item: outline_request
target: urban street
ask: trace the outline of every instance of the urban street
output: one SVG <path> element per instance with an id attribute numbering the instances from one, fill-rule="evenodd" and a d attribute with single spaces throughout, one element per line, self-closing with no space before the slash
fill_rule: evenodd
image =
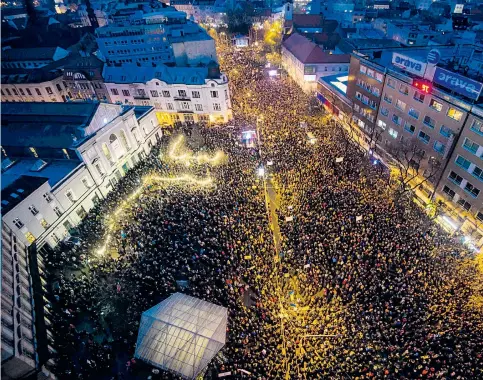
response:
<path id="1" fill-rule="evenodd" d="M 229 77 L 234 120 L 225 127 L 203 124 L 169 130 L 147 158 L 133 167 L 79 225 L 76 243 L 56 249 L 45 259 L 55 285 L 50 318 L 55 338 L 56 374 L 60 379 L 169 379 L 177 377 L 133 358 L 141 313 L 179 291 L 228 308 L 227 344 L 203 372 L 204 379 L 219 378 L 284 379 L 467 379 L 483 377 L 483 316 L 479 305 L 481 273 L 470 252 L 407 197 L 396 197 L 389 171 L 360 149 L 347 133 L 287 76 L 273 78 L 265 75 L 265 54 L 258 48 L 239 50 L 226 45 L 218 50 L 221 68 Z M 244 131 L 257 131 L 256 147 L 249 148 L 241 137 Z"/>

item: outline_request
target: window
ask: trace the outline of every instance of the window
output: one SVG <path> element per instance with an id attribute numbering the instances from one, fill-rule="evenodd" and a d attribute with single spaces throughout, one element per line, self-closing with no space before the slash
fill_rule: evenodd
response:
<path id="1" fill-rule="evenodd" d="M 73 227 L 69 220 L 65 220 L 67 221 L 64 221 L 63 225 L 67 232 L 69 232 Z"/>
<path id="2" fill-rule="evenodd" d="M 399 90 L 399 92 L 405 95 L 408 95 L 409 91 L 409 89 L 407 85 L 405 84 L 401 84 Z"/>
<path id="3" fill-rule="evenodd" d="M 88 189 L 92 186 L 91 185 L 89 182 L 87 177 L 84 177 L 82 180 L 83 185 Z"/>
<path id="4" fill-rule="evenodd" d="M 145 90 L 143 89 L 137 89 L 137 92 L 138 96 L 143 97 L 147 96 L 146 95 Z"/>
<path id="5" fill-rule="evenodd" d="M 54 244 L 58 244 L 60 241 L 59 237 L 54 233 L 51 235 L 52 241 L 53 239 Z"/>
<path id="6" fill-rule="evenodd" d="M 481 212 L 479 212 L 476 214 L 476 218 L 481 221 L 483 221 L 483 212 L 479 211 Z"/>
<path id="7" fill-rule="evenodd" d="M 455 172 L 451 171 L 448 177 L 450 180 L 459 186 L 463 180 L 463 178 L 457 174 Z"/>
<path id="8" fill-rule="evenodd" d="M 471 209 L 471 205 L 470 203 L 463 199 L 459 199 L 457 202 L 457 204 L 464 208 L 465 210 L 469 211 Z"/>
<path id="9" fill-rule="evenodd" d="M 13 224 L 19 229 L 23 228 L 24 226 L 24 225 L 19 218 L 15 218 L 13 221 Z"/>
<path id="10" fill-rule="evenodd" d="M 35 88 L 37 95 L 42 95 L 40 89 L 39 88 Z"/>
<path id="11" fill-rule="evenodd" d="M 386 124 L 384 121 L 380 120 L 378 120 L 377 123 L 378 126 L 384 130 L 385 130 L 387 125 Z"/>
<path id="12" fill-rule="evenodd" d="M 119 93 L 117 89 L 112 88 L 111 91 L 112 95 L 119 95 Z"/>
<path id="13" fill-rule="evenodd" d="M 475 119 L 472 124 L 470 128 L 472 131 L 478 134 L 483 135 L 483 122 Z"/>
<path id="14" fill-rule="evenodd" d="M 56 87 L 59 92 L 63 90 L 62 89 L 60 85 L 61 84 L 56 84 Z"/>
<path id="15" fill-rule="evenodd" d="M 35 241 L 35 237 L 31 232 L 27 232 L 25 235 L 26 238 L 29 243 L 33 243 Z M 23 353 L 27 356 L 31 358 L 33 358 L 33 354 L 26 350 L 24 350 Z"/>
<path id="16" fill-rule="evenodd" d="M 30 211 L 34 216 L 38 214 L 39 212 L 34 205 L 30 205 L 29 208 Z"/>
<path id="17" fill-rule="evenodd" d="M 381 111 L 380 111 L 383 116 L 388 116 L 389 112 L 388 108 L 382 106 L 381 109 Z"/>
<path id="18" fill-rule="evenodd" d="M 463 116 L 463 112 L 460 111 L 454 108 L 449 108 L 448 113 L 447 111 L 447 116 L 457 121 L 461 121 L 461 120 Z"/>
<path id="19" fill-rule="evenodd" d="M 10 90 L 9 89 L 5 89 L 6 93 L 10 96 L 11 96 Z"/>
<path id="20" fill-rule="evenodd" d="M 435 141 L 434 146 L 433 144 L 433 149 L 437 152 L 443 155 L 445 152 L 445 150 L 446 146 L 444 144 L 439 141 Z"/>
<path id="21" fill-rule="evenodd" d="M 213 107 L 214 111 L 221 111 L 221 107 L 219 103 L 213 103 Z"/>
<path id="22" fill-rule="evenodd" d="M 426 144 L 428 144 L 430 140 L 430 136 L 424 132 L 422 131 L 420 131 L 418 135 L 418 138 Z"/>
<path id="23" fill-rule="evenodd" d="M 210 91 L 211 98 L 218 98 L 218 91 L 212 91 L 214 90 Z"/>
<path id="24" fill-rule="evenodd" d="M 163 92 L 163 97 L 170 97 L 170 92 L 165 90 Z"/>
<path id="25" fill-rule="evenodd" d="M 181 97 L 185 98 L 186 96 L 186 91 L 184 90 L 178 90 L 178 94 L 180 98 Z"/>
<path id="26" fill-rule="evenodd" d="M 26 88 L 26 91 L 29 96 L 33 95 L 32 94 L 29 88 Z"/>
<path id="27" fill-rule="evenodd" d="M 445 185 L 443 188 L 443 192 L 448 195 L 450 199 L 453 199 L 456 193 L 451 189 L 447 186 Z"/>
<path id="28" fill-rule="evenodd" d="M 36 149 L 34 147 L 30 147 L 29 150 L 35 158 L 38 158 L 38 155 Z"/>
<path id="29" fill-rule="evenodd" d="M 435 127 L 436 123 L 436 121 L 430 117 L 429 116 L 425 116 L 423 122 L 425 125 L 433 129 Z"/>
<path id="30" fill-rule="evenodd" d="M 80 219 L 84 219 L 87 215 L 87 214 L 83 206 L 82 206 L 80 207 L 76 210 L 76 212 L 77 214 Z"/>
<path id="31" fill-rule="evenodd" d="M 483 169 L 477 166 L 476 165 L 472 172 L 473 176 L 474 176 L 480 180 L 483 181 Z"/>
<path id="32" fill-rule="evenodd" d="M 99 176 L 103 176 L 104 173 L 103 172 L 101 165 L 98 163 L 96 163 L 95 166 L 96 169 L 99 175 Z"/>
<path id="33" fill-rule="evenodd" d="M 201 104 L 195 104 L 195 110 L 198 111 L 203 111 L 203 108 Z"/>
<path id="34" fill-rule="evenodd" d="M 398 135 L 398 132 L 395 130 L 391 128 L 389 130 L 389 135 L 396 139 Z"/>
<path id="35" fill-rule="evenodd" d="M 481 191 L 469 182 L 468 181 L 464 189 L 464 190 L 468 192 L 471 196 L 476 198 L 479 194 L 480 192 Z"/>
<path id="36" fill-rule="evenodd" d="M 150 92 L 152 97 L 158 97 L 158 91 L 156 90 L 151 90 Z"/>
<path id="37" fill-rule="evenodd" d="M 453 130 L 443 125 L 442 125 L 440 129 L 440 134 L 444 136 L 449 138 L 450 137 L 455 134 L 454 133 Z"/>
<path id="38" fill-rule="evenodd" d="M 182 101 L 181 104 L 181 108 L 184 110 L 190 110 L 190 102 L 184 101 Z"/>
<path id="39" fill-rule="evenodd" d="M 413 99 L 419 102 L 423 103 L 425 98 L 425 95 L 421 93 L 420 94 L 417 90 L 416 92 L 415 90 Z"/>
<path id="40" fill-rule="evenodd" d="M 128 90 L 122 90 L 123 97 L 124 96 L 130 96 L 130 91 Z"/>
<path id="41" fill-rule="evenodd" d="M 49 87 L 45 87 L 46 91 L 48 95 L 52 95 L 53 93 L 52 89 Z"/>
<path id="42" fill-rule="evenodd" d="M 12 91 L 14 94 L 14 95 L 18 96 L 18 93 L 16 89 L 12 89 Z"/>
<path id="43" fill-rule="evenodd" d="M 416 119 L 419 119 L 420 113 L 419 111 L 411 107 L 408 112 L 409 116 L 410 116 Z"/>
<path id="44" fill-rule="evenodd" d="M 435 110 L 439 112 L 442 110 L 443 106 L 442 104 L 438 102 L 434 99 L 431 99 L 430 104 L 429 102 L 429 107 L 430 107 Z"/>
<path id="45" fill-rule="evenodd" d="M 68 149 L 63 148 L 62 151 L 63 154 L 66 159 L 70 159 L 70 156 L 67 150 Z"/>
<path id="46" fill-rule="evenodd" d="M 471 162 L 463 157 L 463 156 L 458 155 L 455 161 L 455 163 L 466 170 L 468 170 L 471 164 Z"/>
<path id="47" fill-rule="evenodd" d="M 62 214 L 62 212 L 59 207 L 55 206 L 53 209 L 53 210 L 58 217 L 60 217 Z"/>
<path id="48" fill-rule="evenodd" d="M 192 97 L 195 98 L 200 98 L 200 92 L 198 91 L 192 91 Z"/>
<path id="49" fill-rule="evenodd" d="M 471 140 L 472 139 L 466 138 L 465 139 L 463 145 L 464 148 L 474 154 L 476 154 L 480 146 L 476 143 Z"/>
<path id="50" fill-rule="evenodd" d="M 367 67 L 362 65 L 360 65 L 360 72 L 364 74 L 366 74 L 367 70 Z"/>
<path id="51" fill-rule="evenodd" d="M 25 94 L 22 88 L 19 88 L 19 90 L 20 94 L 24 96 Z"/>
<path id="52" fill-rule="evenodd" d="M 414 134 L 415 130 L 415 126 L 410 124 L 411 123 L 405 122 L 405 124 L 404 129 L 408 132 L 412 134 Z"/>
<path id="53" fill-rule="evenodd" d="M 50 194 L 48 193 L 44 193 L 43 195 L 44 201 L 45 199 L 47 203 L 53 202 L 51 201 L 53 200 Z"/>
<path id="54" fill-rule="evenodd" d="M 65 196 L 69 199 L 70 202 L 74 203 L 75 201 L 75 199 L 73 191 L 70 188 L 67 192 L 66 190 Z"/>
<path id="55" fill-rule="evenodd" d="M 385 101 L 390 104 L 393 102 L 393 98 L 390 94 L 389 96 L 386 92 L 386 94 L 384 94 L 384 101 Z"/>
<path id="56" fill-rule="evenodd" d="M 376 72 L 375 78 L 378 82 L 382 83 L 384 78 L 383 74 Z"/>
<path id="57" fill-rule="evenodd" d="M 41 225 L 44 229 L 48 229 L 49 228 L 49 224 L 46 220 L 42 218 L 43 219 L 39 219 L 41 220 L 39 221 Z"/>
<path id="58" fill-rule="evenodd" d="M 400 110 L 404 111 L 406 107 L 406 103 L 405 103 L 402 101 L 398 99 L 397 98 L 395 105 L 395 107 L 399 109 Z"/>
<path id="59" fill-rule="evenodd" d="M 401 126 L 402 124 L 403 119 L 399 116 L 398 116 L 395 114 L 393 114 L 392 119 L 393 122 L 398 125 Z"/>
<path id="60" fill-rule="evenodd" d="M 173 104 L 171 103 L 166 103 L 167 110 L 174 110 Z"/>

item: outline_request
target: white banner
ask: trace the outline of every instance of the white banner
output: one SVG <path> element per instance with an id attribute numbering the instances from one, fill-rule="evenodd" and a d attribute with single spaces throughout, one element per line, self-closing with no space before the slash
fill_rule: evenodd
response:
<path id="1" fill-rule="evenodd" d="M 229 372 L 223 372 L 225 373 L 221 373 L 217 376 L 220 377 L 224 377 L 229 376 L 233 373 Z"/>
<path id="2" fill-rule="evenodd" d="M 363 220 L 362 219 L 362 215 L 360 216 L 356 216 L 356 222 Z"/>
<path id="3" fill-rule="evenodd" d="M 293 221 L 293 216 L 289 216 L 291 217 L 286 217 L 285 220 L 286 222 Z"/>
<path id="4" fill-rule="evenodd" d="M 340 157 L 336 158 L 336 163 L 339 163 L 343 161 L 343 157 Z"/>

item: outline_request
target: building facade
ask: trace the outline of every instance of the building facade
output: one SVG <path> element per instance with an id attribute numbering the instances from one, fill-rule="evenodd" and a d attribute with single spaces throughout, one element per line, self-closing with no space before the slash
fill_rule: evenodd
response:
<path id="1" fill-rule="evenodd" d="M 227 76 L 220 72 L 217 65 L 213 63 L 210 67 L 188 68 L 160 66 L 154 67 L 139 67 L 126 65 L 122 67 L 107 66 L 104 71 L 105 85 L 109 92 L 110 98 L 113 103 L 150 106 L 154 107 L 160 125 L 171 125 L 176 122 L 186 122 L 225 123 L 232 119 L 232 111 Z"/>
<path id="2" fill-rule="evenodd" d="M 2 189 L 26 176 L 40 178 L 43 182 L 30 191 L 2 195 L 2 219 L 4 224 L 13 231 L 19 241 L 27 247 L 35 243 L 39 251 L 46 244 L 52 247 L 69 235 L 69 231 L 82 221 L 92 207 L 110 192 L 125 173 L 145 157 L 162 136 L 153 107 L 137 107 L 98 103 L 16 103 L 3 106 L 2 115 L 2 146 L 3 160 Z M 51 127 L 52 123 L 62 125 L 62 132 L 59 136 Z"/>
<path id="3" fill-rule="evenodd" d="M 66 50 L 59 47 L 47 47 L 45 48 L 29 48 L 7 49 L 2 50 L 1 59 L 2 57 L 2 68 L 7 69 L 11 68 L 28 69 L 33 69 L 42 67 L 59 60 L 69 55 L 69 51 Z"/>

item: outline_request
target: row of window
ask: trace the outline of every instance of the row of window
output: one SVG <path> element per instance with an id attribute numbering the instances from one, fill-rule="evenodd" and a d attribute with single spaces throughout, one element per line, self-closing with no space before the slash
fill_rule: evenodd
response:
<path id="1" fill-rule="evenodd" d="M 19 96 L 19 94 L 23 96 L 27 95 L 32 96 L 32 93 L 30 88 L 25 88 L 25 92 L 23 88 L 16 88 L 18 89 L 12 88 L 11 90 L 7 88 L 0 90 L 2 95 L 6 94 L 10 96 L 15 95 L 15 96 Z M 48 95 L 53 95 L 53 91 L 51 87 L 45 87 L 45 91 L 46 91 Z M 36 94 L 40 96 L 42 96 L 41 90 L 39 88 L 35 88 Z M 57 84 L 56 83 L 56 87 L 58 91 L 62 91 L 61 85 Z"/>
<path id="2" fill-rule="evenodd" d="M 356 98 L 373 109 L 375 110 L 377 107 L 377 103 L 369 98 L 369 97 L 357 91 L 356 92 Z"/>
<path id="3" fill-rule="evenodd" d="M 473 163 L 462 156 L 458 155 L 455 161 L 455 163 L 466 171 L 471 174 L 476 178 L 481 181 L 483 181 L 483 169 Z"/>
<path id="4" fill-rule="evenodd" d="M 467 211 L 469 212 L 472 207 L 471 203 L 470 203 L 463 198 L 459 198 L 457 202 L 456 203 L 461 206 L 461 207 Z M 454 191 L 446 185 L 445 184 L 442 190 L 452 201 L 456 195 L 455 191 Z M 476 218 L 482 221 L 483 221 L 483 212 L 477 212 L 476 214 Z"/>
<path id="5" fill-rule="evenodd" d="M 483 150 L 480 150 L 480 145 L 477 143 L 468 138 L 465 138 L 465 139 L 462 146 L 467 150 L 478 157 L 483 159 Z"/>
<path id="6" fill-rule="evenodd" d="M 382 83 L 384 79 L 384 75 L 378 72 L 363 65 L 360 65 L 360 72 L 376 80 L 381 83 Z"/>
<path id="7" fill-rule="evenodd" d="M 475 198 L 479 196 L 480 190 L 471 183 L 467 181 L 466 182 L 464 188 L 465 191 L 470 195 Z M 453 171 L 451 171 L 448 176 L 448 177 L 452 182 L 461 187 L 461 183 L 462 184 L 464 179 L 456 173 Z"/>
<path id="8" fill-rule="evenodd" d="M 416 132 L 416 127 L 412 124 L 405 120 L 401 117 L 393 113 L 392 120 L 398 126 L 402 127 L 404 122 L 404 130 L 412 135 Z M 433 144 L 433 150 L 437 152 L 442 155 L 446 152 L 446 145 L 441 142 L 437 140 Z M 429 145 L 431 138 L 427 133 L 422 130 L 417 133 L 417 138 L 425 144 Z M 399 135 L 398 131 L 391 127 L 388 132 L 392 137 L 396 139 Z M 387 124 L 382 120 L 378 120 L 377 125 L 385 131 Z"/>
<path id="9" fill-rule="evenodd" d="M 361 87 L 375 96 L 378 97 L 380 96 L 380 90 L 378 87 L 371 85 L 364 81 L 360 79 L 357 79 L 357 84 L 360 88 Z"/>
<path id="10" fill-rule="evenodd" d="M 167 90 L 163 90 L 161 93 L 156 90 L 150 90 L 151 97 L 160 97 L 162 92 L 162 96 L 167 98 L 171 97 L 171 93 Z M 188 98 L 186 90 L 178 90 L 177 97 Z M 146 91 L 143 89 L 136 89 L 136 96 L 146 96 Z M 218 91 L 214 90 L 211 90 L 210 93 L 211 98 L 218 98 L 219 96 Z M 192 98 L 200 98 L 200 91 L 191 91 Z M 129 90 L 121 90 L 123 96 L 131 96 Z M 111 91 L 112 95 L 119 95 L 118 89 L 112 88 Z"/>

